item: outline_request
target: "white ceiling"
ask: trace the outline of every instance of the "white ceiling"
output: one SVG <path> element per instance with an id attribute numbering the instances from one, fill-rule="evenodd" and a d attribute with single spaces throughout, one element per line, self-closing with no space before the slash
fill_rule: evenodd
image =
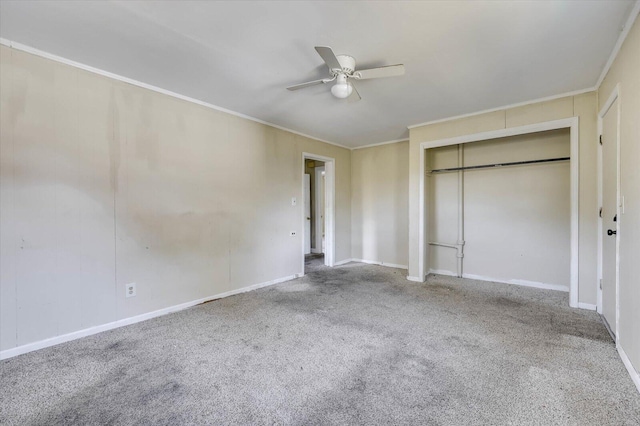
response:
<path id="1" fill-rule="evenodd" d="M 355 2 L 211 2 L 196 1 L 124 2 L 0 2 L 0 37 L 190 97 L 345 146 L 354 147 L 408 137 L 409 125 L 593 87 L 604 67 L 633 5 L 634 1 L 547 1 Z M 337 54 L 348 53 L 357 59 L 357 69 L 404 62 L 406 76 L 356 82 L 363 100 L 352 104 L 332 97 L 327 84 L 292 92 L 285 90 L 286 86 L 327 76 L 327 69 L 315 51 L 314 45 L 330 45 Z"/>

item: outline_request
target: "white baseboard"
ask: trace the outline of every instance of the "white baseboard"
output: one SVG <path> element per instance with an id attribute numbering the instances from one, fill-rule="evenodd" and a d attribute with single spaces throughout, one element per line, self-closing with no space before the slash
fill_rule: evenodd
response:
<path id="1" fill-rule="evenodd" d="M 587 303 L 579 302 L 578 304 L 578 308 L 596 311 L 597 309 L 596 305 Z"/>
<path id="2" fill-rule="evenodd" d="M 553 284 L 524 280 L 515 279 L 509 280 L 500 279 L 471 274 L 463 274 L 463 278 L 474 279 L 476 280 L 487 281 L 523 286 L 558 291 L 569 292 L 569 286 Z"/>
<path id="3" fill-rule="evenodd" d="M 617 349 L 622 361 L 626 368 L 630 376 L 639 393 L 640 391 L 640 376 L 638 372 L 634 367 L 623 349 L 620 344 L 617 344 Z"/>
<path id="4" fill-rule="evenodd" d="M 560 285 L 537 282 L 522 280 L 505 280 L 471 274 L 463 274 L 463 278 L 494 282 L 516 285 L 565 292 L 569 292 L 569 287 Z M 449 276 L 457 276 L 457 274 L 451 271 L 445 270 L 438 270 L 430 269 L 428 273 L 433 274 Z M 596 311 L 598 307 L 594 304 L 585 303 L 579 302 L 577 308 Z"/>
<path id="5" fill-rule="evenodd" d="M 414 282 L 424 283 L 423 282 L 425 281 L 422 279 L 419 278 L 421 277 L 411 276 L 406 276 L 407 280 Z"/>
<path id="6" fill-rule="evenodd" d="M 294 279 L 301 274 L 296 274 L 222 293 L 196 300 L 191 301 L 135 316 L 92 327 L 47 339 L 0 351 L 0 360 L 10 358 L 30 352 L 95 334 L 133 324 L 186 309 L 193 306 L 206 302 L 254 290 L 287 281 Z"/>
<path id="7" fill-rule="evenodd" d="M 383 263 L 383 262 L 363 260 L 363 259 L 348 258 L 334 263 L 334 266 L 339 266 L 352 262 L 356 262 L 369 264 L 373 264 L 383 266 L 396 268 L 403 269 L 407 269 L 409 268 L 405 265 L 401 265 L 389 263 Z"/>
<path id="8" fill-rule="evenodd" d="M 550 290 L 568 292 L 570 287 L 561 285 L 516 279 L 508 280 L 501 279 L 472 274 L 467 274 L 463 273 L 463 278 L 485 281 L 495 282 L 516 285 Z M 449 276 L 457 276 L 457 274 L 451 271 L 430 269 L 428 273 Z M 580 304 L 585 306 L 583 309 L 591 309 L 595 310 L 595 305 L 585 304 Z"/>
<path id="9" fill-rule="evenodd" d="M 319 254 L 323 253 L 321 249 L 311 248 L 311 253 L 315 254 Z"/>
<path id="10" fill-rule="evenodd" d="M 457 275 L 456 273 L 451 271 L 445 270 L 429 269 L 428 275 L 429 274 L 442 275 L 447 276 L 451 276 L 456 277 Z"/>
<path id="11" fill-rule="evenodd" d="M 358 259 L 355 258 L 351 261 L 357 262 L 376 265 L 395 268 L 402 269 L 408 269 L 408 265 L 403 265 L 378 261 L 374 261 L 362 259 Z"/>

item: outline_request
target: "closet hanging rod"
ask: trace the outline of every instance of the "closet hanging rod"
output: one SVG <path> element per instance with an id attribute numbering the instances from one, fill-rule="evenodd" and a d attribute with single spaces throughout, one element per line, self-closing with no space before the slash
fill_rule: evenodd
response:
<path id="1" fill-rule="evenodd" d="M 429 173 L 439 173 L 461 171 L 480 169 L 493 168 L 503 167 L 508 166 L 523 165 L 541 163 L 545 163 L 566 161 L 570 160 L 570 157 L 561 157 L 557 158 L 544 159 L 502 163 L 483 165 L 460 167 L 452 168 L 436 169 L 426 172 Z"/>

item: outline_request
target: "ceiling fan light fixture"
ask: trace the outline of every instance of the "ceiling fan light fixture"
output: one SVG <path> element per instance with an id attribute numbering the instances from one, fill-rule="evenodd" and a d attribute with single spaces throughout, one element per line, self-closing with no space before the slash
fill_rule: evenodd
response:
<path id="1" fill-rule="evenodd" d="M 342 99 L 349 97 L 352 93 L 353 89 L 350 83 L 336 83 L 331 89 L 332 94 L 336 97 Z"/>
<path id="2" fill-rule="evenodd" d="M 337 77 L 337 81 L 335 85 L 332 86 L 331 91 L 334 96 L 338 98 L 343 99 L 348 97 L 352 94 L 353 88 L 351 84 L 347 80 L 346 76 L 343 74 L 339 74 Z"/>

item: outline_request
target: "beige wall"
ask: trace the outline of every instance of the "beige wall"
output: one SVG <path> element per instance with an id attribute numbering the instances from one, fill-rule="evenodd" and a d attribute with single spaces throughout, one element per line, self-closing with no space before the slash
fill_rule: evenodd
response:
<path id="1" fill-rule="evenodd" d="M 2 350 L 302 272 L 301 225 L 303 202 L 292 208 L 291 196 L 302 200 L 302 151 L 336 158 L 336 261 L 351 258 L 351 151 L 103 77 L 3 46 L 0 50 L 1 79 L 0 262 L 0 346 Z M 137 297 L 125 299 L 125 283 L 137 282 Z M 290 230 L 298 230 L 298 237 L 289 237 Z"/>
<path id="2" fill-rule="evenodd" d="M 620 195 L 624 196 L 625 206 L 624 213 L 620 215 L 619 230 L 619 323 L 619 343 L 631 361 L 636 371 L 640 371 L 640 20 L 636 19 L 621 49 L 598 91 L 599 97 L 599 109 L 603 107 L 617 84 L 620 84 Z"/>
<path id="3" fill-rule="evenodd" d="M 407 266 L 408 261 L 408 164 L 409 142 L 402 142 L 360 149 L 352 151 L 352 258 L 388 264 Z"/>
<path id="4" fill-rule="evenodd" d="M 414 128 L 410 129 L 409 202 L 409 276 L 418 277 L 418 252 L 419 234 L 418 226 L 420 210 L 419 206 L 420 144 L 424 142 L 472 134 L 573 117 L 579 117 L 579 283 L 578 302 L 595 305 L 596 301 L 597 277 L 596 261 L 597 255 L 597 204 L 596 165 L 597 151 L 596 139 L 597 127 L 597 95 L 594 91 L 580 95 L 565 97 L 554 100 L 491 112 Z"/>
<path id="5" fill-rule="evenodd" d="M 463 172 L 464 240 L 463 276 L 501 281 L 552 285 L 570 289 L 570 178 L 569 161 L 554 163 L 546 163 L 474 170 Z M 463 166 L 470 166 L 570 156 L 570 141 L 568 129 L 557 130 L 471 143 L 461 145 L 463 156 Z M 458 172 L 427 174 L 429 217 L 428 227 L 430 240 L 454 245 L 458 239 Z M 435 272 L 455 275 L 457 271 L 457 249 L 432 245 L 429 250 L 429 266 Z M 458 167 L 458 145 L 427 149 L 427 166 L 428 170 Z"/>

